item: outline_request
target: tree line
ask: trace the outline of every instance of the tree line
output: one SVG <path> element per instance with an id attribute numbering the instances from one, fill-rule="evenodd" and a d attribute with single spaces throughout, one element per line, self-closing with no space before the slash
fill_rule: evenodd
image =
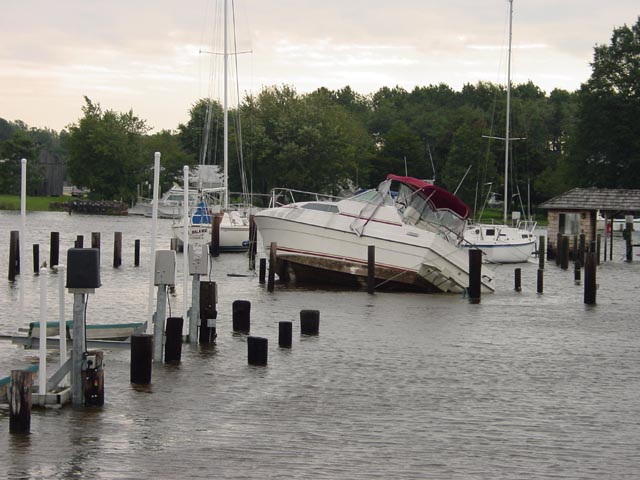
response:
<path id="1" fill-rule="evenodd" d="M 385 87 L 370 95 L 361 95 L 347 86 L 336 91 L 323 88 L 302 95 L 289 85 L 273 86 L 246 97 L 230 113 L 230 190 L 241 191 L 239 163 L 232 160 L 240 157 L 253 193 L 268 193 L 272 187 L 285 187 L 333 194 L 347 188 L 374 186 L 390 172 L 428 179 L 457 194 L 471 206 L 483 201 L 489 191 L 503 191 L 505 142 L 491 137 L 503 137 L 505 130 L 506 87 L 490 83 L 466 84 L 459 92 L 444 84 L 417 87 L 410 91 L 397 87 Z M 591 77 L 575 92 L 556 89 L 547 94 L 531 82 L 511 86 L 511 137 L 522 139 L 510 142 L 512 170 L 508 184 L 516 186 L 513 198 L 528 196 L 534 205 L 573 187 L 640 188 L 640 68 L 640 17 L 634 26 L 615 28 L 609 45 L 595 46 Z M 132 112 L 114 112 L 85 97 L 81 118 L 60 133 L 0 119 L 0 192 L 15 193 L 18 185 L 15 174 L 21 157 L 34 158 L 41 149 L 53 150 L 66 160 L 69 180 L 78 186 L 89 188 L 95 198 L 132 200 L 137 194 L 139 184 L 152 180 L 153 152 L 162 151 L 161 183 L 164 191 L 181 180 L 183 164 L 193 167 L 201 162 L 221 164 L 223 147 L 222 108 L 215 100 L 201 99 L 190 107 L 189 121 L 170 131 L 151 133 L 145 121 Z M 36 170 L 32 183 L 41 181 Z"/>

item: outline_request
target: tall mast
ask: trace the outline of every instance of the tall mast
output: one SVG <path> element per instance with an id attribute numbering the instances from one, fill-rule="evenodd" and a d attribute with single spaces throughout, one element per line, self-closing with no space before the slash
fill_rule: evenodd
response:
<path id="1" fill-rule="evenodd" d="M 505 154 L 504 193 L 504 208 L 503 223 L 507 225 L 508 205 L 508 186 L 509 164 L 510 120 L 510 106 L 511 84 L 510 75 L 511 77 L 511 61 L 512 37 L 513 0 L 508 0 L 510 5 L 509 8 L 509 26 L 508 49 L 508 60 L 507 83 L 506 121 L 505 136 Z"/>
<path id="2" fill-rule="evenodd" d="M 223 107 L 224 149 L 224 163 L 223 167 L 224 187 L 224 191 L 223 206 L 227 210 L 229 205 L 228 200 L 229 191 L 228 186 L 228 36 L 227 29 L 228 25 L 227 14 L 227 6 L 228 0 L 224 0 L 224 26 L 223 30 L 224 40 L 224 68 L 223 72 L 224 76 Z"/>

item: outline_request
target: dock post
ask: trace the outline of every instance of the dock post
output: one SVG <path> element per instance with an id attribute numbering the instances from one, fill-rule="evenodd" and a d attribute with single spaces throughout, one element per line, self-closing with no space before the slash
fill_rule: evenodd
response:
<path id="1" fill-rule="evenodd" d="M 216 306 L 217 300 L 216 282 L 200 281 L 200 293 L 199 297 L 200 303 L 199 307 L 200 323 L 199 342 L 203 344 L 209 344 L 214 342 L 217 336 L 216 329 L 217 310 Z"/>
<path id="2" fill-rule="evenodd" d="M 220 214 L 215 213 L 212 217 L 212 226 L 211 233 L 212 237 L 211 242 L 211 255 L 214 257 L 218 257 L 220 252 L 220 228 L 221 218 Z"/>
<path id="3" fill-rule="evenodd" d="M 131 353 L 130 376 L 130 382 L 134 384 L 147 384 L 151 383 L 152 372 L 153 342 L 153 336 L 149 334 L 135 334 L 131 336 Z"/>
<path id="4" fill-rule="evenodd" d="M 580 261 L 578 257 L 574 263 L 574 281 L 575 285 L 580 285 L 581 283 L 581 270 Z"/>
<path id="5" fill-rule="evenodd" d="M 270 246 L 270 251 L 269 266 L 268 275 L 267 290 L 272 293 L 274 289 L 275 279 L 275 274 L 277 259 L 277 242 L 272 242 Z"/>
<path id="6" fill-rule="evenodd" d="M 544 270 L 539 268 L 537 271 L 537 291 L 538 295 L 543 293 L 544 281 Z"/>
<path id="7" fill-rule="evenodd" d="M 474 304 L 480 303 L 481 297 L 481 277 L 482 251 L 479 249 L 469 249 L 469 284 L 468 289 L 469 301 Z"/>
<path id="8" fill-rule="evenodd" d="M 300 310 L 300 324 L 301 334 L 306 335 L 316 335 L 319 333 L 320 311 L 318 310 Z"/>
<path id="9" fill-rule="evenodd" d="M 265 283 L 266 275 L 266 258 L 260 258 L 259 263 L 259 281 L 260 285 Z"/>
<path id="10" fill-rule="evenodd" d="M 586 254 L 585 261 L 585 268 L 584 295 L 584 303 L 590 305 L 596 305 L 596 273 L 595 254 L 590 252 L 591 253 Z"/>
<path id="11" fill-rule="evenodd" d="M 184 321 L 183 317 L 168 317 L 166 325 L 166 333 L 165 354 L 164 363 L 180 363 L 181 359 L 182 343 L 182 333 Z"/>
<path id="12" fill-rule="evenodd" d="M 10 234 L 9 257 L 9 261 L 8 276 L 9 281 L 15 281 L 15 277 L 20 273 L 20 248 L 19 231 L 11 231 Z"/>
<path id="13" fill-rule="evenodd" d="M 91 248 L 95 248 L 100 249 L 101 247 L 101 233 L 99 232 L 92 232 L 91 235 Z"/>
<path id="14" fill-rule="evenodd" d="M 556 265 L 559 266 L 561 265 L 562 240 L 563 237 L 561 233 L 558 233 L 557 236 L 555 248 L 556 251 L 555 260 Z"/>
<path id="15" fill-rule="evenodd" d="M 120 267 L 122 262 L 122 232 L 114 232 L 114 248 L 113 267 L 116 268 Z"/>
<path id="16" fill-rule="evenodd" d="M 584 233 L 582 233 L 579 237 L 578 258 L 579 263 L 580 261 L 580 267 L 584 267 L 584 259 L 586 248 L 586 237 Z"/>
<path id="17" fill-rule="evenodd" d="M 600 265 L 601 251 L 601 234 L 597 234 L 596 237 L 596 265 Z"/>
<path id="18" fill-rule="evenodd" d="M 369 294 L 373 294 L 375 290 L 375 245 L 369 245 L 368 248 L 367 281 L 367 291 Z"/>
<path id="19" fill-rule="evenodd" d="M 140 266 L 140 240 L 136 239 L 134 243 L 134 266 L 136 267 Z"/>
<path id="20" fill-rule="evenodd" d="M 11 383 L 9 393 L 10 434 L 26 434 L 30 433 L 31 405 L 33 374 L 29 370 L 11 370 Z"/>
<path id="21" fill-rule="evenodd" d="M 514 289 L 517 293 L 521 291 L 521 268 L 517 267 L 519 268 L 515 268 L 515 273 L 514 280 L 515 286 L 514 284 Z"/>
<path id="22" fill-rule="evenodd" d="M 250 333 L 250 315 L 251 305 L 250 301 L 244 300 L 235 300 L 232 304 L 232 323 L 234 332 L 245 333 Z"/>
<path id="23" fill-rule="evenodd" d="M 629 215 L 625 215 L 625 227 L 623 231 L 623 237 L 625 241 L 626 251 L 626 262 L 632 262 L 633 258 L 633 246 L 632 241 L 633 233 L 633 216 Z"/>
<path id="24" fill-rule="evenodd" d="M 40 263 L 39 256 L 40 258 L 39 251 L 39 244 L 33 244 L 33 271 L 35 275 L 39 275 L 39 267 Z"/>
<path id="25" fill-rule="evenodd" d="M 561 243 L 561 253 L 560 255 L 561 259 L 560 264 L 561 269 L 566 270 L 568 269 L 569 257 L 569 236 L 562 236 Z"/>
<path id="26" fill-rule="evenodd" d="M 290 348 L 292 345 L 292 321 L 279 321 L 279 346 L 283 348 Z"/>
<path id="27" fill-rule="evenodd" d="M 540 236 L 538 242 L 538 259 L 539 267 L 540 269 L 544 269 L 545 263 L 545 246 L 546 240 L 545 236 Z"/>
<path id="28" fill-rule="evenodd" d="M 85 301 L 85 294 L 81 293 L 74 293 L 73 312 L 73 336 L 71 380 L 72 400 L 72 404 L 79 406 L 83 405 L 82 371 L 83 355 L 86 349 L 84 309 Z"/>
<path id="29" fill-rule="evenodd" d="M 250 365 L 263 366 L 267 365 L 268 353 L 268 342 L 267 338 L 249 336 L 247 340 L 248 350 L 248 362 Z"/>
<path id="30" fill-rule="evenodd" d="M 250 215 L 249 218 L 249 270 L 255 271 L 255 260 L 257 252 L 257 228 L 254 215 Z"/>
<path id="31" fill-rule="evenodd" d="M 59 264 L 59 232 L 50 232 L 50 256 L 49 267 L 52 268 Z"/>

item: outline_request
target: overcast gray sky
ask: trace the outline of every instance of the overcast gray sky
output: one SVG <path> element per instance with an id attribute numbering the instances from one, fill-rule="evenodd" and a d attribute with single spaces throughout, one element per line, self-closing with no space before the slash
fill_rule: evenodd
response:
<path id="1" fill-rule="evenodd" d="M 61 129 L 80 118 L 84 94 L 107 109 L 133 111 L 156 129 L 173 129 L 187 120 L 189 107 L 209 90 L 207 64 L 213 56 L 201 53 L 212 34 L 217 14 L 212 0 L 60 0 L 3 0 L 0 4 L 0 118 L 24 121 L 31 126 Z M 504 82 L 508 0 L 367 0 L 235 0 L 238 50 L 253 52 L 239 56 L 240 91 L 257 93 L 265 86 L 289 84 L 302 93 L 324 86 L 334 90 L 348 85 L 364 95 L 385 86 L 401 86 L 409 90 L 418 85 L 445 83 L 458 90 L 466 83 Z M 573 91 L 589 78 L 594 45 L 609 44 L 613 28 L 636 23 L 640 10 L 638 0 L 514 0 L 513 53 L 513 82 L 532 81 L 548 93 L 556 87 Z"/>

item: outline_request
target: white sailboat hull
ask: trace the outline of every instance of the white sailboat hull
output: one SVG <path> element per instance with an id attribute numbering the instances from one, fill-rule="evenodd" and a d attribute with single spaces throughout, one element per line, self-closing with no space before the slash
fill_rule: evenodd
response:
<path id="1" fill-rule="evenodd" d="M 220 226 L 220 234 L 219 245 L 221 251 L 247 251 L 249 244 L 249 227 L 248 220 L 239 216 L 236 218 L 233 214 L 234 212 L 226 212 L 222 218 Z M 189 244 L 203 245 L 211 242 L 211 223 L 205 223 L 203 224 L 193 224 L 189 225 Z M 177 223 L 172 226 L 173 236 L 184 244 L 184 228 L 182 223 Z"/>
<path id="2" fill-rule="evenodd" d="M 301 274 L 313 279 L 334 281 L 349 279 L 354 285 L 363 282 L 367 278 L 368 245 L 375 246 L 375 273 L 377 285 L 388 283 L 428 292 L 463 292 L 468 286 L 468 254 L 435 233 L 390 220 L 395 215 L 384 211 L 395 207 L 381 206 L 375 218 L 367 224 L 361 237 L 351 230 L 354 219 L 353 215 L 307 209 L 294 205 L 265 210 L 255 215 L 255 221 L 267 251 L 272 242 L 277 243 L 277 255 L 280 261 L 287 261 L 297 278 Z M 483 272 L 482 290 L 487 293 L 494 290 L 493 272 Z"/>

